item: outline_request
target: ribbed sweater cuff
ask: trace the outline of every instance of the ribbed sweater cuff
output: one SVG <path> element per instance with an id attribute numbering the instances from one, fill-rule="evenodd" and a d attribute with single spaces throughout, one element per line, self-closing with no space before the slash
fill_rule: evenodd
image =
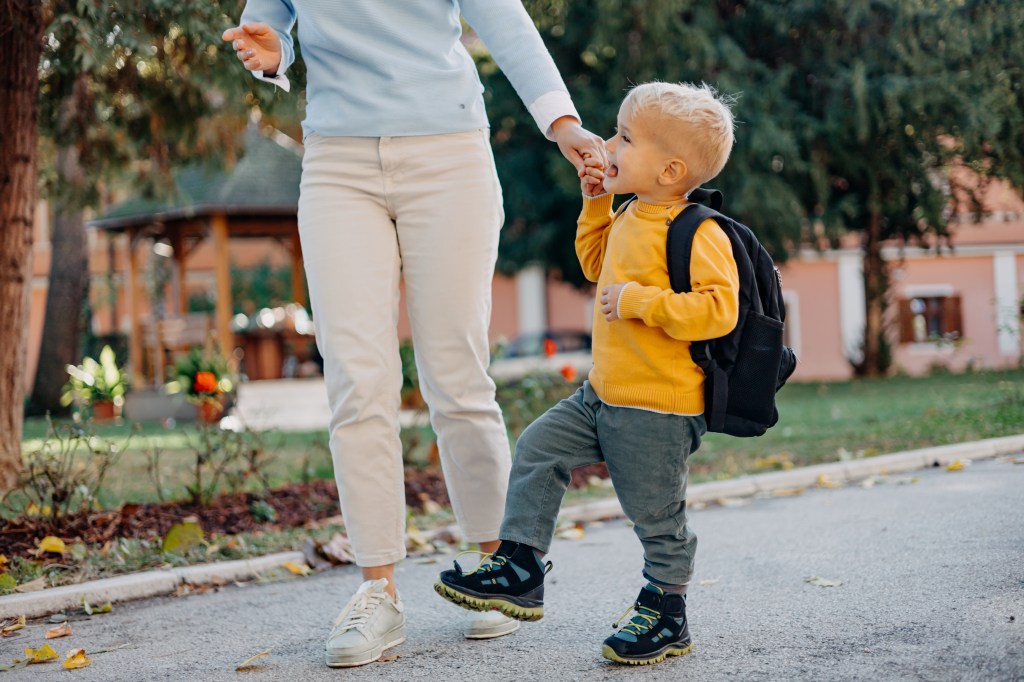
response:
<path id="1" fill-rule="evenodd" d="M 618 313 L 620 318 L 625 319 L 641 318 L 644 305 L 643 287 L 633 282 L 631 282 L 621 290 L 618 303 Z"/>
<path id="2" fill-rule="evenodd" d="M 604 194 L 593 198 L 584 196 L 583 208 L 581 215 L 581 220 L 586 220 L 601 219 L 607 217 L 611 212 L 614 195 L 610 194 Z"/>

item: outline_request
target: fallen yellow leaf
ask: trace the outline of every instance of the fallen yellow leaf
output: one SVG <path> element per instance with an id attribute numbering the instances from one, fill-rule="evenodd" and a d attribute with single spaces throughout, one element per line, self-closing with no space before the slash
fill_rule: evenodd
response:
<path id="1" fill-rule="evenodd" d="M 7 557 L 3 554 L 0 554 L 0 572 L 2 572 L 6 569 L 6 565 L 8 561 Z"/>
<path id="2" fill-rule="evenodd" d="M 400 658 L 400 656 L 398 655 L 391 655 L 389 656 L 384 656 L 378 659 L 379 662 L 388 662 L 396 660 Z"/>
<path id="3" fill-rule="evenodd" d="M 30 664 L 35 664 L 47 662 L 58 658 L 56 651 L 48 644 L 43 644 L 39 649 L 24 648 L 25 655 L 28 659 Z"/>
<path id="4" fill-rule="evenodd" d="M 183 554 L 203 541 L 203 532 L 199 524 L 193 521 L 186 521 L 181 523 L 176 524 L 169 529 L 163 541 L 162 546 L 163 551 L 176 554 Z"/>
<path id="5" fill-rule="evenodd" d="M 50 553 L 63 554 L 67 551 L 66 546 L 63 540 L 54 536 L 47 536 L 40 540 L 37 547 L 37 553 L 49 552 Z"/>
<path id="6" fill-rule="evenodd" d="M 946 466 L 946 470 L 950 472 L 960 471 L 965 468 L 965 463 L 957 458 Z"/>
<path id="7" fill-rule="evenodd" d="M 804 492 L 804 488 L 800 487 L 794 488 L 784 488 L 776 489 L 772 491 L 772 495 L 777 497 L 796 496 L 800 495 Z"/>
<path id="8" fill-rule="evenodd" d="M 282 563 L 282 566 L 294 575 L 307 576 L 311 571 L 310 567 L 304 563 L 301 565 L 291 561 Z"/>
<path id="9" fill-rule="evenodd" d="M 817 487 L 833 489 L 842 487 L 843 483 L 832 480 L 827 474 L 819 474 L 816 480 Z"/>
<path id="10" fill-rule="evenodd" d="M 23 614 L 15 618 L 10 618 L 0 622 L 0 636 L 6 637 L 25 627 L 26 621 L 26 616 Z"/>
<path id="11" fill-rule="evenodd" d="M 72 630 L 69 624 L 66 621 L 58 626 L 48 629 L 45 634 L 45 639 L 54 639 L 72 635 Z"/>
<path id="12" fill-rule="evenodd" d="M 244 661 L 236 667 L 236 671 L 242 671 L 251 668 L 260 667 L 253 665 L 254 662 L 264 657 L 269 656 L 271 650 L 266 650 L 252 656 Z"/>
<path id="13" fill-rule="evenodd" d="M 85 649 L 79 648 L 71 651 L 67 654 L 66 659 L 63 663 L 63 667 L 68 670 L 83 668 L 89 666 L 92 662 L 85 653 Z"/>
<path id="14" fill-rule="evenodd" d="M 36 591 L 44 589 L 47 587 L 47 580 L 46 576 L 40 576 L 40 577 L 25 583 L 19 584 L 15 589 L 15 591 L 20 593 Z"/>
<path id="15" fill-rule="evenodd" d="M 563 539 L 580 540 L 585 536 L 585 532 L 583 528 L 578 525 L 573 525 L 558 530 L 556 533 L 556 537 Z"/>
<path id="16" fill-rule="evenodd" d="M 700 584 L 703 586 L 711 586 L 718 583 L 720 581 L 719 577 L 714 579 L 708 579 L 702 580 Z"/>
<path id="17" fill-rule="evenodd" d="M 89 604 L 84 594 L 81 599 L 85 613 L 91 615 L 105 613 L 112 611 L 112 603 L 109 601 L 100 606 L 93 606 Z"/>

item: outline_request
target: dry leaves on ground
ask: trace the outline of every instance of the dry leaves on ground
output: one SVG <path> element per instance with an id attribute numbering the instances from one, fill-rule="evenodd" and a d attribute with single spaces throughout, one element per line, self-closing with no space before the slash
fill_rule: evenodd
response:
<path id="1" fill-rule="evenodd" d="M 72 629 L 66 621 L 58 626 L 48 629 L 45 634 L 45 639 L 54 639 L 69 636 L 72 634 Z"/>
<path id="2" fill-rule="evenodd" d="M 15 632 L 24 628 L 26 624 L 26 616 L 23 614 L 17 617 L 11 617 L 0 621 L 0 636 L 4 637 L 8 637 L 14 634 Z"/>
<path id="3" fill-rule="evenodd" d="M 236 670 L 241 672 L 261 669 L 265 663 L 255 664 L 255 662 L 270 655 L 271 650 L 265 650 L 254 655 L 244 661 L 236 667 Z"/>
<path id="4" fill-rule="evenodd" d="M 72 650 L 68 653 L 64 662 L 63 663 L 63 667 L 68 670 L 83 668 L 91 665 L 92 661 L 86 654 L 85 649 L 81 648 Z"/>
<path id="5" fill-rule="evenodd" d="M 305 563 L 300 564 L 290 561 L 282 563 L 282 566 L 294 575 L 301 576 L 309 575 L 312 571 L 310 567 Z"/>

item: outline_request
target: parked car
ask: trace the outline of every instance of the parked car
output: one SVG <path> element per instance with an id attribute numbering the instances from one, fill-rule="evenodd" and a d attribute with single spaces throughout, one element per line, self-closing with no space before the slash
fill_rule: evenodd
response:
<path id="1" fill-rule="evenodd" d="M 572 366 L 578 376 L 586 376 L 593 364 L 591 352 L 592 337 L 588 332 L 568 330 L 547 330 L 517 337 L 495 353 L 490 366 L 490 374 L 495 378 L 507 379 L 520 377 L 534 372 L 563 372 L 567 366 Z"/>
<path id="2" fill-rule="evenodd" d="M 501 353 L 499 357 L 506 358 L 541 356 L 550 357 L 558 353 L 585 351 L 590 352 L 592 341 L 591 336 L 588 332 L 561 330 L 547 330 L 547 331 L 521 335 L 511 340 Z"/>

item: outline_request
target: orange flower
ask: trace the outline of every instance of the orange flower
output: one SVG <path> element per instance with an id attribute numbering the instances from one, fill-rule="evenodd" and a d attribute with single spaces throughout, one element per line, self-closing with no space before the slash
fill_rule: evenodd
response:
<path id="1" fill-rule="evenodd" d="M 218 381 L 214 373 L 205 371 L 196 372 L 193 388 L 196 393 L 218 393 Z"/>
<path id="2" fill-rule="evenodd" d="M 577 379 L 577 373 L 576 369 L 573 365 L 567 364 L 562 367 L 560 371 L 562 376 L 564 377 L 566 381 L 572 383 Z"/>
<path id="3" fill-rule="evenodd" d="M 557 345 L 554 340 L 549 338 L 545 339 L 544 338 L 543 347 L 544 356 L 549 358 L 555 355 L 557 351 Z"/>

